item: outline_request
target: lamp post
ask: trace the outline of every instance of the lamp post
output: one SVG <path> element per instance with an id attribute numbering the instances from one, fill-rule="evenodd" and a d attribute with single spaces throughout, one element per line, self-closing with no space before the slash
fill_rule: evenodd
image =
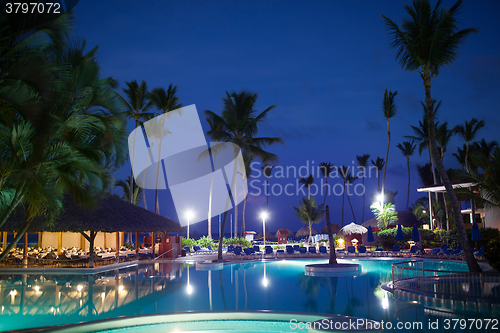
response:
<path id="1" fill-rule="evenodd" d="M 261 217 L 263 220 L 263 235 L 264 243 L 264 247 L 266 246 L 266 242 L 265 227 L 265 222 L 267 218 L 267 212 L 263 212 L 261 213 Z"/>
<path id="2" fill-rule="evenodd" d="M 189 228 L 190 220 L 193 216 L 193 212 L 192 211 L 188 211 L 186 212 L 187 224 L 187 239 L 189 239 Z"/>

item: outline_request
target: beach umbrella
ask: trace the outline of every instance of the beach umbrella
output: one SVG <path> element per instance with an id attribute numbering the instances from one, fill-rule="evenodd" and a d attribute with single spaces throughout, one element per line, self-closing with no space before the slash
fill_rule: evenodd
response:
<path id="1" fill-rule="evenodd" d="M 294 233 L 290 230 L 286 228 L 282 228 L 277 231 L 282 231 L 281 232 L 281 234 L 286 233 L 287 237 L 290 237 L 294 235 Z M 278 232 L 275 234 L 275 238 L 278 238 Z"/>
<path id="2" fill-rule="evenodd" d="M 367 233 L 368 233 L 367 236 L 367 242 L 371 243 L 370 244 L 370 246 L 373 241 L 374 243 L 374 237 L 373 233 L 372 228 L 371 226 L 368 226 Z"/>
<path id="3" fill-rule="evenodd" d="M 338 233 L 340 235 L 344 235 L 342 236 L 353 234 L 363 234 L 367 232 L 369 230 L 368 229 L 364 227 L 353 222 L 349 224 L 340 229 Z"/>
<path id="4" fill-rule="evenodd" d="M 338 233 L 340 229 L 341 229 L 339 225 L 335 223 L 331 223 L 332 233 L 335 233 L 334 234 Z M 322 234 L 328 234 L 328 228 L 326 225 L 321 231 Z"/>
<path id="5" fill-rule="evenodd" d="M 398 224 L 396 236 L 396 240 L 401 241 L 404 239 L 403 233 L 402 229 L 401 224 Z"/>
<path id="6" fill-rule="evenodd" d="M 412 238 L 411 240 L 415 242 L 419 242 L 420 240 L 420 239 L 418 231 L 417 226 L 415 223 L 412 230 Z"/>
<path id="7" fill-rule="evenodd" d="M 295 235 L 297 238 L 308 237 L 309 235 L 309 229 L 308 225 L 304 225 Z M 316 235 L 317 233 L 313 228 L 311 231 L 311 235 Z"/>
<path id="8" fill-rule="evenodd" d="M 472 229 L 472 235 L 471 240 L 476 242 L 476 249 L 478 249 L 478 247 L 477 242 L 482 240 L 482 239 L 479 228 L 476 222 L 473 222 Z"/>
<path id="9" fill-rule="evenodd" d="M 263 234 L 264 233 L 260 232 L 258 233 L 257 233 L 254 239 L 257 240 L 263 240 Z M 266 240 L 270 240 L 274 239 L 274 234 L 273 236 L 270 232 L 266 231 Z"/>

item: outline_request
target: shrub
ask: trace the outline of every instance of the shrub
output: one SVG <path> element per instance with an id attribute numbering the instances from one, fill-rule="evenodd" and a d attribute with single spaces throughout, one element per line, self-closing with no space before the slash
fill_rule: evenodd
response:
<path id="1" fill-rule="evenodd" d="M 193 238 L 187 239 L 184 237 L 182 237 L 182 247 L 186 247 L 187 246 L 191 248 L 197 244 L 196 240 L 192 239 Z"/>
<path id="2" fill-rule="evenodd" d="M 496 238 L 490 240 L 485 247 L 485 257 L 488 261 L 491 266 L 498 271 L 500 271 L 500 239 Z"/>
<path id="3" fill-rule="evenodd" d="M 213 247 L 214 246 L 214 242 L 213 239 L 211 239 L 205 236 L 203 236 L 197 241 L 197 245 L 202 248 L 207 248 L 209 246 Z"/>

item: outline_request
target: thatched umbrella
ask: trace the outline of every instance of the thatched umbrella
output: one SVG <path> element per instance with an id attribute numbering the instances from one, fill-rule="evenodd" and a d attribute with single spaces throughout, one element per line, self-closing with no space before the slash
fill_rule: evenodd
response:
<path id="1" fill-rule="evenodd" d="M 338 233 L 340 229 L 341 229 L 339 225 L 335 223 L 332 223 L 331 225 L 332 229 L 332 233 Z M 328 228 L 326 225 L 321 231 L 322 234 L 328 234 Z"/>
<path id="2" fill-rule="evenodd" d="M 339 230 L 338 235 L 344 236 L 344 243 L 347 248 L 347 243 L 345 239 L 346 234 L 347 235 L 356 234 L 363 234 L 367 232 L 367 228 L 364 227 L 353 222 L 352 222 Z"/>
<path id="3" fill-rule="evenodd" d="M 309 229 L 308 225 L 305 225 L 294 235 L 298 238 L 305 237 L 309 237 Z M 311 235 L 315 235 L 318 233 L 313 229 L 311 229 Z"/>
<path id="4" fill-rule="evenodd" d="M 290 237 L 294 235 L 294 233 L 290 230 L 286 228 L 281 228 L 281 230 L 280 228 L 276 234 L 275 233 L 275 238 L 278 238 L 278 232 L 281 231 L 281 234 L 286 234 L 288 238 L 289 237 Z"/>
<path id="5" fill-rule="evenodd" d="M 266 240 L 271 240 L 275 238 L 274 235 L 267 231 L 266 232 Z M 256 235 L 254 239 L 257 240 L 262 240 L 263 238 L 263 234 L 264 233 L 260 232 L 257 234 Z"/>

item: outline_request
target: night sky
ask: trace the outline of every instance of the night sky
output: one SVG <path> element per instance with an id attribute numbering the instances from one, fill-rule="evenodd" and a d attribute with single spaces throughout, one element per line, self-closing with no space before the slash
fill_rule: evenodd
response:
<path id="1" fill-rule="evenodd" d="M 324 161 L 353 167 L 357 155 L 370 154 L 371 158 L 385 157 L 387 142 L 386 124 L 381 108 L 384 90 L 398 91 L 396 102 L 398 113 L 391 121 L 391 141 L 386 188 L 400 192 L 396 197 L 396 210 L 405 210 L 407 179 L 406 160 L 396 145 L 412 134 L 410 125 L 417 125 L 424 112 L 419 102 L 424 99 L 424 89 L 418 72 L 405 72 L 395 60 L 395 52 L 389 48 L 389 36 L 380 14 L 387 16 L 399 24 L 407 17 L 403 7 L 404 1 L 126 1 L 79 1 L 74 11 L 76 16 L 76 35 L 86 39 L 88 49 L 99 44 L 98 56 L 103 76 L 112 76 L 119 80 L 119 92 L 128 80 L 146 80 L 150 88 L 159 86 L 167 88 L 170 83 L 178 86 L 178 95 L 183 105 L 195 104 L 201 118 L 205 109 L 220 113 L 225 92 L 245 90 L 259 93 L 256 109 L 261 111 L 273 104 L 277 105 L 259 131 L 259 136 L 280 136 L 287 142 L 284 146 L 273 146 L 268 149 L 279 156 L 279 167 L 316 165 Z M 478 139 L 498 140 L 500 93 L 500 61 L 499 24 L 500 1 L 467 1 L 462 6 L 462 12 L 459 16 L 459 28 L 477 27 L 480 32 L 466 38 L 455 63 L 442 69 L 432 86 L 433 98 L 443 101 L 437 120 L 448 121 L 451 128 L 473 117 L 487 121 Z M 284 226 L 296 232 L 303 224 L 293 214 L 292 207 L 302 195 L 269 197 L 270 228 L 272 232 Z M 246 216 L 247 230 L 262 231 L 258 213 L 265 208 L 265 195 L 249 197 Z M 425 150 L 422 156 L 411 157 L 411 176 L 410 205 L 421 196 L 415 189 L 421 186 L 415 165 L 428 163 L 428 154 Z M 160 192 L 160 213 L 178 221 L 169 190 Z M 456 136 L 450 144 L 444 159 L 445 167 L 460 168 L 452 154 L 464 143 Z M 341 224 L 341 196 L 330 195 L 327 199 L 332 215 L 332 222 Z M 377 180 L 373 174 L 371 179 L 365 179 L 367 198 L 365 220 L 374 217 L 369 210 L 370 196 L 376 190 Z M 362 199 L 358 196 L 351 196 L 357 221 L 361 222 Z M 296 179 L 291 175 L 283 179 L 270 179 L 270 184 L 296 184 Z M 130 173 L 130 163 L 126 163 L 114 177 L 125 179 Z M 346 199 L 344 223 L 354 221 Z M 206 220 L 190 229 L 206 233 Z M 148 208 L 153 208 L 154 192 L 147 190 Z M 263 189 L 264 177 L 260 176 L 253 184 Z M 443 5 L 450 8 L 455 2 L 446 0 Z M 315 198 L 322 204 L 324 198 L 319 195 Z M 134 130 L 131 121 L 127 129 Z"/>

